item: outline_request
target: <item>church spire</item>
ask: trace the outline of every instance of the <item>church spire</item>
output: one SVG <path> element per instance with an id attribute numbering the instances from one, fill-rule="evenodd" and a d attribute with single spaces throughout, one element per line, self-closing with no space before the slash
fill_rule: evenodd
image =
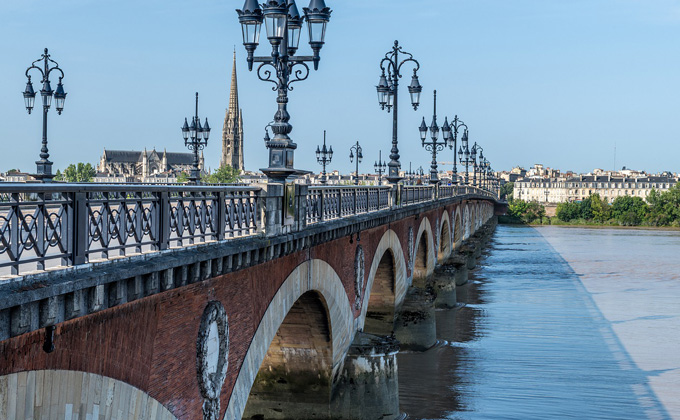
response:
<path id="1" fill-rule="evenodd" d="M 227 107 L 223 129 L 223 138 L 222 157 L 220 165 L 229 165 L 233 168 L 239 171 L 244 171 L 243 152 L 243 128 L 242 113 L 239 107 L 237 78 L 236 67 L 236 52 L 234 48 L 232 73 L 228 109 Z"/>
<path id="2" fill-rule="evenodd" d="M 231 86 L 229 104 L 229 112 L 233 115 L 238 115 L 239 108 L 238 97 L 237 77 L 236 68 L 236 52 L 234 48 L 233 60 L 233 64 L 231 80 Z"/>

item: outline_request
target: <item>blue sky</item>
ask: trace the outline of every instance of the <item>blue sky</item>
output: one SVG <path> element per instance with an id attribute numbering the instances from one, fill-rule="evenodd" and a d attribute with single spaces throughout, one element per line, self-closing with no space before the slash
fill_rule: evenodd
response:
<path id="1" fill-rule="evenodd" d="M 582 171 L 614 167 L 614 144 L 617 148 L 616 165 L 653 171 L 679 171 L 680 0 L 326 0 L 333 11 L 320 68 L 290 94 L 291 136 L 297 143 L 296 166 L 302 169 L 319 170 L 313 154 L 326 129 L 336 154 L 330 168 L 349 172 L 349 146 L 358 139 L 364 147 L 364 171 L 369 171 L 381 148 L 385 157 L 391 142 L 391 116 L 378 108 L 375 90 L 379 75 L 378 62 L 396 39 L 421 62 L 420 80 L 425 89 L 422 108 L 414 112 L 407 102 L 408 74 L 403 80 L 400 132 L 401 164 L 428 167 L 430 156 L 421 148 L 417 128 L 422 117 L 432 120 L 432 89 L 438 89 L 440 119 L 457 114 L 470 126 L 470 140 L 480 142 L 496 170 L 542 163 L 552 167 Z M 222 125 L 227 104 L 233 47 L 237 50 L 240 99 L 244 114 L 246 167 L 253 170 L 267 166 L 262 130 L 276 112 L 275 92 L 247 71 L 236 10 L 243 0 L 113 0 L 0 0 L 0 123 L 3 127 L 0 171 L 15 167 L 32 172 L 40 150 L 41 114 L 26 114 L 21 93 L 25 85 L 24 71 L 46 46 L 65 71 L 66 105 L 62 116 L 49 112 L 49 148 L 56 169 L 78 161 L 97 163 L 103 148 L 184 151 L 180 128 L 185 117 L 192 115 L 194 91 L 201 94 L 200 115 L 208 118 L 214 130 L 206 154 L 207 164 L 214 168 L 219 164 Z M 440 161 L 451 161 L 454 153 L 447 151 Z M 309 53 L 304 33 L 301 53 Z M 259 54 L 270 50 L 261 43 Z"/>

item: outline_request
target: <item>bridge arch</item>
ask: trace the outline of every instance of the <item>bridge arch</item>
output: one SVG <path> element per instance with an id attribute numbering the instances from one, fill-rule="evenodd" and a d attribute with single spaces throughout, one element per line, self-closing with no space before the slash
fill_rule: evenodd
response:
<path id="1" fill-rule="evenodd" d="M 414 256 L 414 260 L 413 279 L 422 278 L 429 276 L 433 273 L 436 262 L 434 243 L 434 236 L 431 223 L 427 217 L 423 217 L 416 236 Z"/>
<path id="2" fill-rule="evenodd" d="M 470 209 L 468 204 L 467 203 L 464 207 L 463 216 L 463 227 L 464 229 L 463 240 L 465 240 L 469 238 L 471 234 L 470 212 Z"/>
<path id="3" fill-rule="evenodd" d="M 437 251 L 437 260 L 441 262 L 450 256 L 453 247 L 452 244 L 451 224 L 448 212 L 444 211 L 442 215 L 441 221 L 438 234 L 439 238 L 438 242 L 439 244 L 439 248 Z"/>
<path id="4" fill-rule="evenodd" d="M 353 316 L 348 296 L 339 276 L 329 264 L 321 260 L 314 259 L 302 263 L 288 276 L 270 303 L 255 333 L 236 380 L 225 415 L 224 420 L 240 419 L 244 413 L 253 385 L 273 342 L 292 309 L 310 310 L 312 317 L 322 322 L 327 322 L 328 348 L 320 350 L 321 363 L 328 362 L 329 375 L 332 379 L 341 367 L 353 337 Z M 324 333 L 323 327 L 318 327 L 312 334 Z M 323 342 L 323 337 L 316 336 L 315 340 Z"/>
<path id="5" fill-rule="evenodd" d="M 463 242 L 464 230 L 462 220 L 462 211 L 460 206 L 457 206 L 453 213 L 454 222 L 453 223 L 453 245 L 454 249 L 461 245 L 462 240 Z"/>
<path id="6" fill-rule="evenodd" d="M 88 372 L 61 370 L 37 370 L 19 372 L 0 377 L 0 389 L 7 392 L 0 392 L 0 412 L 6 415 L 2 418 L 7 420 L 72 418 L 71 415 L 79 415 L 79 418 L 103 418 L 108 420 L 121 418 L 119 413 L 124 413 L 124 418 L 132 420 L 150 419 L 159 420 L 176 420 L 175 416 L 159 402 L 141 390 L 119 380 Z M 23 392 L 18 391 L 23 386 Z"/>
<path id="7" fill-rule="evenodd" d="M 376 334 L 390 334 L 393 329 L 394 317 L 396 310 L 403 302 L 408 286 L 407 267 L 400 239 L 393 230 L 388 230 L 382 237 L 376 248 L 366 284 L 364 302 L 358 323 L 359 329 Z M 371 312 L 370 317 L 376 320 L 369 319 L 369 307 Z M 390 315 L 393 322 L 389 323 Z"/>

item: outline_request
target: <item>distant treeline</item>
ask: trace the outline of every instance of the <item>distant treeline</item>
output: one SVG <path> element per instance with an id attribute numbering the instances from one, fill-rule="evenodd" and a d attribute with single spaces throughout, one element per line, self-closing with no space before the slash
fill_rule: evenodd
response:
<path id="1" fill-rule="evenodd" d="M 646 201 L 640 197 L 626 196 L 617 197 L 612 204 L 607 203 L 597 194 L 593 194 L 582 201 L 562 203 L 557 206 L 555 218 L 547 218 L 544 206 L 534 202 L 525 202 L 521 200 L 509 200 L 509 215 L 519 221 L 531 224 L 538 223 L 547 224 L 589 224 L 623 226 L 662 226 L 680 227 L 680 184 L 678 184 L 663 193 L 652 189 Z"/>

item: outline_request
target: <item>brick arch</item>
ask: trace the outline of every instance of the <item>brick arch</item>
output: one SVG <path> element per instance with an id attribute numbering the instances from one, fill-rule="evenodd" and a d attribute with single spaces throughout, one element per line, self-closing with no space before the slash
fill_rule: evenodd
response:
<path id="1" fill-rule="evenodd" d="M 464 229 L 462 221 L 462 211 L 460 206 L 457 206 L 454 213 L 453 234 L 453 249 L 457 248 L 462 243 L 464 234 Z"/>
<path id="2" fill-rule="evenodd" d="M 270 303 L 261 321 L 245 356 L 233 389 L 225 415 L 224 420 L 241 419 L 252 387 L 260 367 L 265 359 L 267 352 L 281 325 L 297 301 L 308 292 L 316 292 L 323 300 L 327 312 L 332 350 L 332 378 L 340 368 L 353 338 L 353 316 L 349 299 L 339 276 L 327 262 L 315 259 L 301 263 L 286 279 Z"/>
<path id="3" fill-rule="evenodd" d="M 69 414 L 80 414 L 83 419 L 93 417 L 99 418 L 103 415 L 107 419 L 118 418 L 118 412 L 123 411 L 126 419 L 135 420 L 141 419 L 176 420 L 175 416 L 159 402 L 141 390 L 119 380 L 87 372 L 60 370 L 39 370 L 35 371 L 25 371 L 0 377 L 0 389 L 7 391 L 0 393 L 0 408 L 17 407 L 13 414 L 10 410 L 2 420 L 14 420 L 50 418 L 63 418 Z M 25 389 L 22 393 L 18 392 L 19 388 Z"/>
<path id="4" fill-rule="evenodd" d="M 385 262 L 384 258 L 386 254 L 391 255 L 393 259 L 394 291 L 394 309 L 398 308 L 403 302 L 409 285 L 407 275 L 406 262 L 400 240 L 396 233 L 392 230 L 388 230 L 382 237 L 376 248 L 371 266 L 369 271 L 361 313 L 361 315 L 358 320 L 358 329 L 363 330 L 366 320 L 369 305 L 376 277 L 380 268 L 385 269 Z M 381 261 L 383 264 L 381 268 Z"/>
<path id="5" fill-rule="evenodd" d="M 438 234 L 439 236 L 438 245 L 439 243 L 439 248 L 437 251 L 437 260 L 442 261 L 449 257 L 452 251 L 453 246 L 452 245 L 451 222 L 447 211 L 444 211 L 442 215 L 441 221 Z"/>
<path id="6" fill-rule="evenodd" d="M 469 238 L 471 234 L 470 208 L 468 204 L 467 203 L 464 207 L 463 214 L 463 240 L 465 240 Z"/>
<path id="7" fill-rule="evenodd" d="M 417 273 L 422 277 L 426 277 L 430 275 L 434 272 L 436 261 L 434 245 L 434 236 L 431 223 L 427 217 L 424 217 L 421 222 L 418 232 L 416 236 L 414 256 L 413 255 L 414 265 L 413 277 L 416 278 Z"/>

